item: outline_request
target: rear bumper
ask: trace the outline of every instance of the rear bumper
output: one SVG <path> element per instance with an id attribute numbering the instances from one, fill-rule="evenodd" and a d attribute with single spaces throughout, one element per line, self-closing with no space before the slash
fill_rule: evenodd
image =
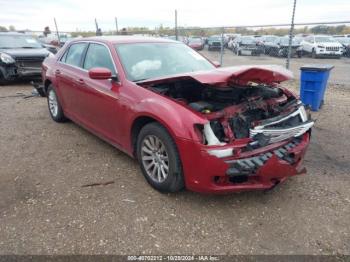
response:
<path id="1" fill-rule="evenodd" d="M 253 190 L 264 190 L 272 188 L 279 183 L 284 182 L 288 177 L 306 173 L 306 170 L 301 168 L 302 161 L 309 142 L 310 133 L 308 132 L 299 138 L 295 138 L 286 142 L 277 143 L 261 148 L 255 150 L 242 153 L 240 157 L 222 158 L 218 158 L 208 154 L 207 150 L 204 146 L 190 140 L 180 139 L 177 142 L 181 157 L 184 171 L 186 188 L 193 191 L 207 193 L 223 193 Z"/>

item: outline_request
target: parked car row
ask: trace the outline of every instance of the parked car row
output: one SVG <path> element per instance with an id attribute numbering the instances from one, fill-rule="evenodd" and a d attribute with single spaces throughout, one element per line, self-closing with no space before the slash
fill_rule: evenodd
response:
<path id="1" fill-rule="evenodd" d="M 289 40 L 289 36 L 263 35 L 249 35 L 243 36 L 239 34 L 225 34 L 223 35 L 213 35 L 206 38 L 197 36 L 188 37 L 182 36 L 178 36 L 178 41 L 183 42 L 195 50 L 202 50 L 206 45 L 208 50 L 208 51 L 221 50 L 221 46 L 229 49 L 233 51 L 233 53 L 239 56 L 246 55 L 258 56 L 262 54 L 278 57 L 288 57 Z M 312 35 L 307 36 L 301 36 L 293 37 L 291 41 L 291 57 L 296 57 L 309 56 L 313 58 L 326 57 L 332 57 L 339 58 L 342 56 L 350 57 L 350 37 L 345 36 Z M 175 40 L 176 36 L 168 36 L 164 38 Z"/>
<path id="2" fill-rule="evenodd" d="M 233 51 L 234 54 L 239 55 L 252 55 L 258 56 L 262 54 L 279 57 L 285 57 L 288 55 L 289 41 L 289 36 L 262 35 L 264 36 L 256 35 L 249 35 L 245 36 L 237 35 L 228 39 L 217 35 L 208 37 L 208 50 L 213 50 L 213 42 L 220 49 L 223 38 L 225 47 Z M 326 57 L 332 57 L 339 58 L 342 56 L 350 57 L 350 37 L 346 36 L 347 35 L 341 36 L 317 35 L 311 35 L 307 36 L 303 36 L 293 37 L 291 40 L 291 56 L 296 57 L 309 56 L 313 58 Z M 209 39 L 216 39 L 216 43 L 214 41 L 209 42 Z"/>

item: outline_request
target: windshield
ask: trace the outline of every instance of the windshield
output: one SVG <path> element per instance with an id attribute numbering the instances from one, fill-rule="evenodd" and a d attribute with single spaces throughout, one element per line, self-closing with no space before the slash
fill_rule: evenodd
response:
<path id="1" fill-rule="evenodd" d="M 269 37 L 264 37 L 265 42 L 272 42 L 278 37 L 274 36 L 267 36 Z"/>
<path id="2" fill-rule="evenodd" d="M 256 42 L 255 38 L 251 37 L 242 37 L 241 39 L 241 43 L 244 44 L 255 44 L 255 40 Z"/>
<path id="3" fill-rule="evenodd" d="M 280 39 L 280 44 L 285 45 L 289 45 L 289 37 L 284 37 Z M 292 40 L 292 45 L 299 45 L 300 42 L 296 39 L 294 37 Z"/>
<path id="4" fill-rule="evenodd" d="M 6 49 L 23 48 L 42 48 L 41 44 L 35 39 L 33 37 L 25 35 L 0 35 L 0 48 Z"/>
<path id="5" fill-rule="evenodd" d="M 217 36 L 212 36 L 208 38 L 208 41 L 221 41 L 221 37 Z"/>
<path id="6" fill-rule="evenodd" d="M 191 48 L 183 44 L 177 43 L 137 43 L 133 44 L 124 44 L 116 45 L 116 49 L 118 53 L 129 80 L 134 81 L 139 81 L 151 78 L 161 77 L 176 74 L 204 70 L 214 69 L 215 67 L 207 60 Z"/>
<path id="7" fill-rule="evenodd" d="M 325 37 L 315 37 L 315 42 L 335 42 L 335 40 L 331 37 L 323 36 Z"/>
<path id="8" fill-rule="evenodd" d="M 342 37 L 344 38 L 337 38 L 336 40 L 341 43 L 344 44 L 350 44 L 350 38 Z"/>

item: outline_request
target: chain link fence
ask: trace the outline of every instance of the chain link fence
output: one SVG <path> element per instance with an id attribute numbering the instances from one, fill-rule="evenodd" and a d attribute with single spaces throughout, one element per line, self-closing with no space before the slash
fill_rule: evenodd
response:
<path id="1" fill-rule="evenodd" d="M 300 66 L 307 64 L 330 64 L 334 66 L 331 76 L 330 81 L 337 84 L 349 85 L 350 77 L 348 73 L 350 69 L 350 21 L 328 22 L 326 23 L 312 23 L 296 24 L 291 27 L 291 24 L 268 25 L 260 25 L 229 27 L 195 28 L 178 28 L 178 40 L 183 42 L 196 49 L 210 59 L 218 62 L 223 66 L 276 64 L 290 69 L 298 80 Z M 202 45 L 197 44 L 201 41 Z"/>
<path id="2" fill-rule="evenodd" d="M 181 41 L 197 50 L 210 59 L 219 63 L 223 66 L 277 64 L 288 68 L 293 71 L 296 78 L 298 79 L 300 67 L 306 64 L 330 64 L 334 66 L 331 76 L 330 81 L 337 84 L 349 85 L 350 79 L 349 73 L 350 57 L 350 21 L 335 21 L 326 23 L 319 22 L 311 23 L 301 23 L 266 25 L 233 26 L 225 27 L 186 27 L 164 28 L 160 27 L 153 30 L 146 29 L 124 28 L 118 31 L 106 31 L 100 32 L 104 35 L 138 35 L 169 38 L 170 39 Z M 83 37 L 96 35 L 97 31 L 89 31 L 85 32 L 59 32 L 62 41 L 68 40 L 72 37 Z M 57 32 L 53 31 L 48 37 L 43 38 L 43 31 L 31 31 L 22 33 L 34 35 L 40 39 L 50 44 L 57 42 Z"/>

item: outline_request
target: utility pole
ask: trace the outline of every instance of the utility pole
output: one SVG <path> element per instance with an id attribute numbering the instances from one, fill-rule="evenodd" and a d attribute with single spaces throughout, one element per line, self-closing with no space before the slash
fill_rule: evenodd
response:
<path id="1" fill-rule="evenodd" d="M 220 57 L 220 66 L 224 65 L 223 64 L 223 60 L 224 46 L 224 37 L 225 29 L 223 26 L 221 34 L 221 42 Z"/>
<path id="2" fill-rule="evenodd" d="M 60 47 L 60 37 L 57 24 L 55 17 L 54 20 L 57 36 L 58 38 L 58 44 Z"/>
<path id="3" fill-rule="evenodd" d="M 116 32 L 117 36 L 119 32 L 118 31 L 118 20 L 116 16 L 115 18 Z"/>
<path id="4" fill-rule="evenodd" d="M 98 27 L 97 19 L 95 17 L 95 22 L 96 32 L 97 32 L 99 28 Z"/>
<path id="5" fill-rule="evenodd" d="M 292 16 L 291 24 L 289 34 L 289 40 L 288 51 L 288 55 L 286 63 L 286 68 L 289 69 L 290 67 L 291 52 L 292 50 L 291 48 L 293 35 L 294 25 L 294 19 L 295 15 L 296 3 L 297 0 L 294 0 Z"/>
<path id="6" fill-rule="evenodd" d="M 102 31 L 101 30 L 98 26 L 97 19 L 95 18 L 96 33 L 96 36 L 101 36 L 102 35 Z"/>
<path id="7" fill-rule="evenodd" d="M 178 39 L 178 35 L 177 20 L 177 10 L 175 10 L 175 35 L 177 41 Z"/>

